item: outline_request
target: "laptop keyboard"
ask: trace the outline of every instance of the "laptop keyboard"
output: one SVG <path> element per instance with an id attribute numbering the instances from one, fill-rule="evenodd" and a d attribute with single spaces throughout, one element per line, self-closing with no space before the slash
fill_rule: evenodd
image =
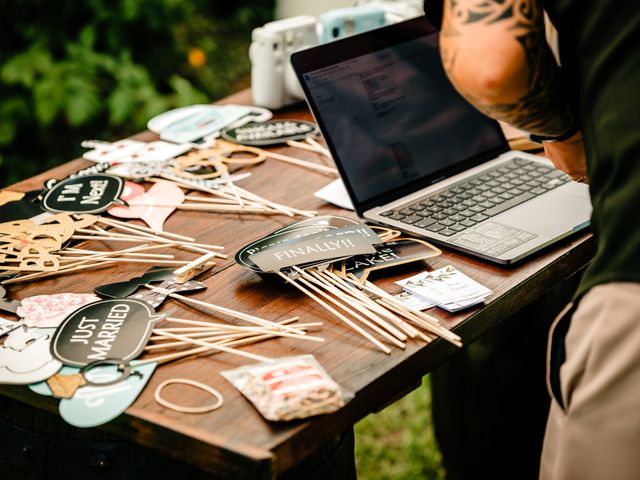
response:
<path id="1" fill-rule="evenodd" d="M 525 159 L 515 158 L 510 161 L 450 187 L 430 195 L 402 208 L 385 211 L 380 215 L 432 232 L 445 236 L 451 236 L 568 182 L 571 178 L 559 170 Z"/>

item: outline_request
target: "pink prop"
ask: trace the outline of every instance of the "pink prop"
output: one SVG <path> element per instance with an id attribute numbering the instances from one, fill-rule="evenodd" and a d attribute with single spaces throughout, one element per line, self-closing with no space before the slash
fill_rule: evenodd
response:
<path id="1" fill-rule="evenodd" d="M 73 312 L 86 304 L 99 301 L 101 297 L 91 294 L 60 293 L 62 294 L 42 295 L 30 297 L 22 300 L 20 305 L 15 312 L 23 319 L 24 324 L 30 327 L 46 328 L 57 327 L 67 317 Z"/>
<path id="2" fill-rule="evenodd" d="M 183 203 L 184 199 L 184 194 L 182 190 L 172 182 L 157 182 L 145 193 L 143 187 L 137 184 L 130 182 L 125 182 L 125 195 L 123 198 L 129 205 L 129 207 L 116 206 L 109 209 L 108 213 L 114 216 L 122 218 L 139 218 L 146 222 L 154 231 L 163 231 L 163 225 L 166 219 L 176 208 L 172 206 L 155 206 L 158 205 L 179 205 Z"/>

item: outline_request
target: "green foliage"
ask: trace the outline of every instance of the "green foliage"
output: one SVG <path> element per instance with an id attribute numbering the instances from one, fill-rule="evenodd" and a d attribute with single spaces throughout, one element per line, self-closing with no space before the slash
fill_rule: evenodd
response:
<path id="1" fill-rule="evenodd" d="M 250 64 L 247 53 L 251 30 L 271 19 L 274 0 L 237 0 L 233 2 L 194 0 L 87 0 L 83 2 L 52 2 L 44 0 L 0 1 L 1 17 L 0 48 L 0 186 L 9 184 L 80 155 L 80 141 L 88 138 L 111 139 L 122 138 L 145 128 L 148 118 L 174 107 L 214 101 L 246 85 Z"/>
<path id="2" fill-rule="evenodd" d="M 428 377 L 425 377 L 425 382 L 421 387 L 377 414 L 371 414 L 357 424 L 355 429 L 356 439 L 356 458 L 359 480 L 413 480 L 417 479 L 434 480 L 444 480 L 445 476 L 439 451 L 435 441 L 431 420 L 431 398 Z"/>

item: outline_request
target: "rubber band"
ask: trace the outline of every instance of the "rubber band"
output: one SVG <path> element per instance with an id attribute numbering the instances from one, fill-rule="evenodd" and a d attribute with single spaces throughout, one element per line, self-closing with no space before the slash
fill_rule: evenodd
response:
<path id="1" fill-rule="evenodd" d="M 222 406 L 224 402 L 222 395 L 216 390 L 214 388 L 202 383 L 193 380 L 178 378 L 163 381 L 157 388 L 154 394 L 154 397 L 157 403 L 169 409 L 182 413 L 205 413 L 216 410 Z M 216 403 L 212 405 L 191 407 L 178 405 L 161 398 L 161 391 L 167 386 L 172 384 L 182 384 L 189 385 L 209 393 L 217 399 Z"/>

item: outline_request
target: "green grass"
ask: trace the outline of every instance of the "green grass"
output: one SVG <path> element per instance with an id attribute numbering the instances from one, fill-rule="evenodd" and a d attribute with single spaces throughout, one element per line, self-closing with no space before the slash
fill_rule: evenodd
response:
<path id="1" fill-rule="evenodd" d="M 444 480 L 445 473 L 441 463 L 441 458 L 434 436 L 431 419 L 431 393 L 428 378 L 426 376 L 423 385 L 397 402 L 376 414 L 371 414 L 358 423 L 355 428 L 356 442 L 355 452 L 359 480 L 407 480 L 411 479 Z"/>

